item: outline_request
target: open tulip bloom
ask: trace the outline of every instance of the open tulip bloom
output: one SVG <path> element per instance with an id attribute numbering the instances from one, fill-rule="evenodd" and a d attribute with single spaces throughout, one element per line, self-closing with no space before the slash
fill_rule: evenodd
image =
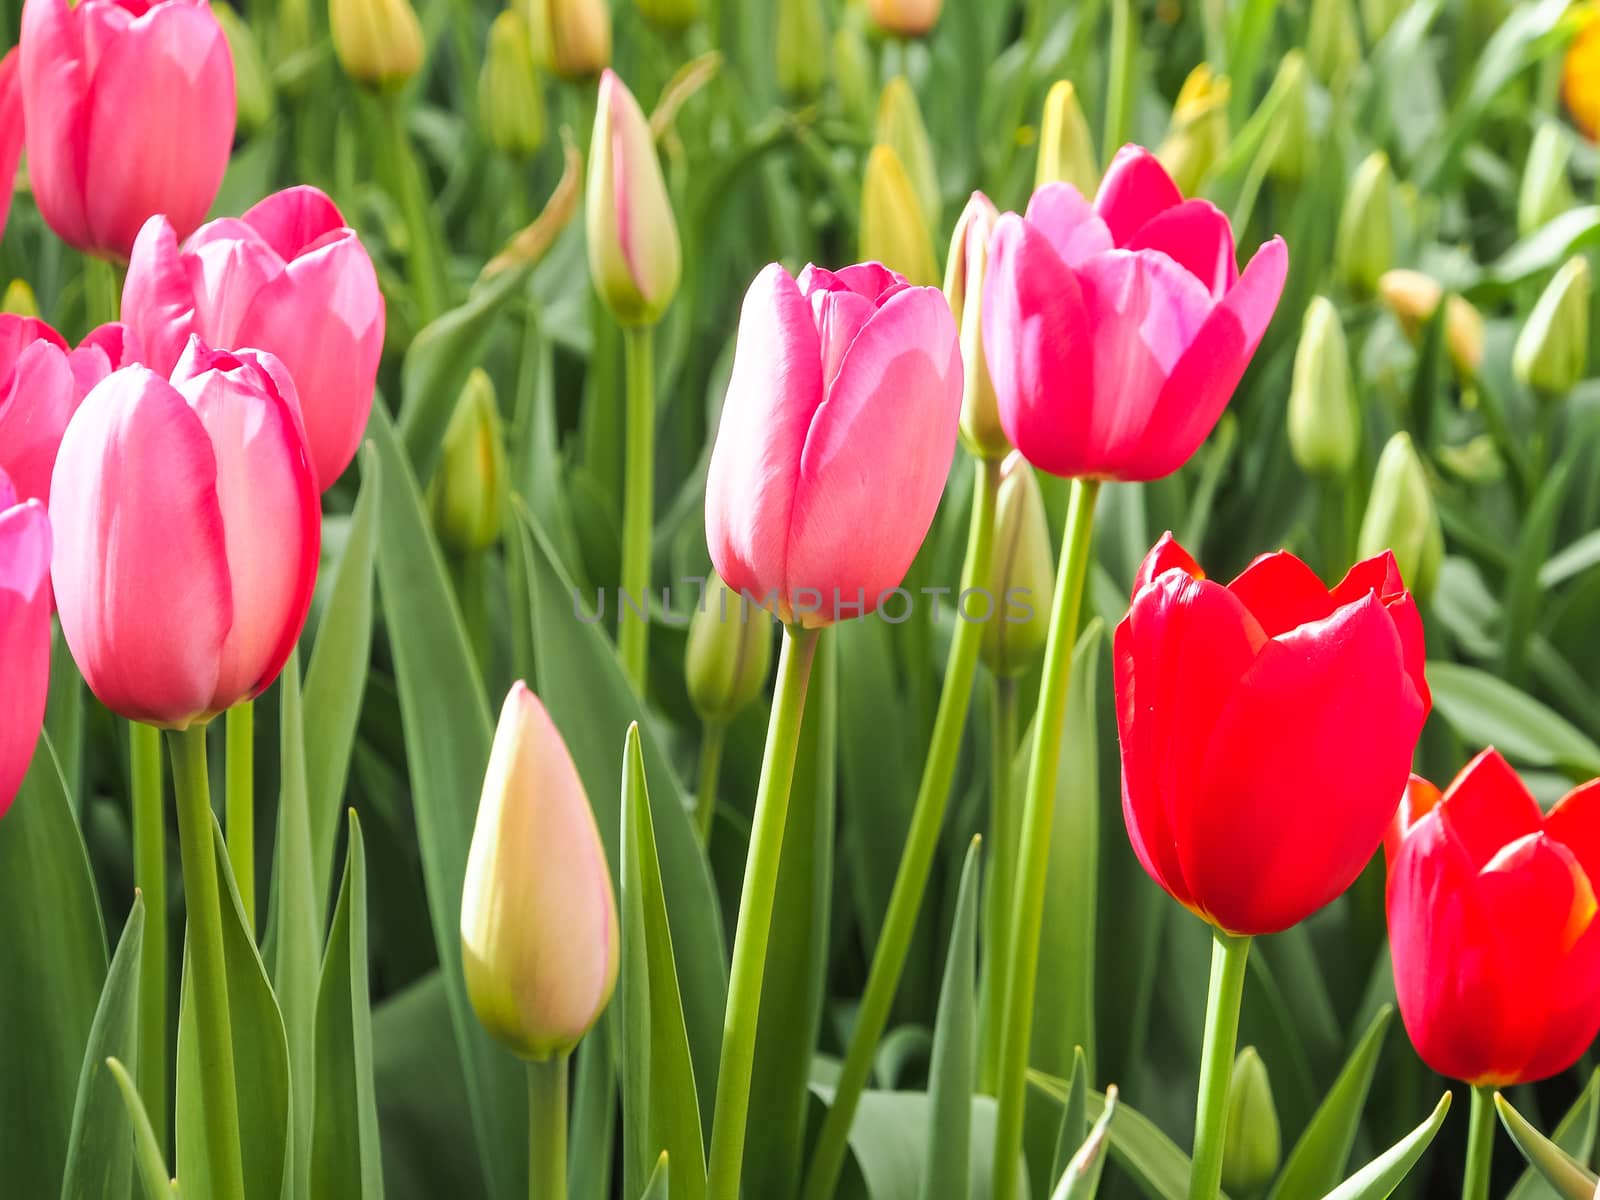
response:
<path id="1" fill-rule="evenodd" d="M 20 502 L 9 477 L 0 469 L 0 817 L 7 811 L 30 764 L 42 725 L 48 689 L 51 638 L 49 572 L 52 533 L 43 507 L 37 499 Z"/>

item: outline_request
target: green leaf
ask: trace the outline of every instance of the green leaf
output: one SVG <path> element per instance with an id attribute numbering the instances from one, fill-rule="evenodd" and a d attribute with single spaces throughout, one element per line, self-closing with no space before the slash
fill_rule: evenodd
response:
<path id="1" fill-rule="evenodd" d="M 1594 1150 L 1600 1109 L 1600 1070 L 1591 1074 L 1588 1084 L 1554 1130 L 1551 1140 L 1586 1169 Z M 1508 1196 L 1507 1200 L 1556 1200 L 1556 1194 L 1536 1169 L 1530 1166 Z"/>
<path id="2" fill-rule="evenodd" d="M 353 808 L 350 812 L 346 870 L 337 900 L 317 993 L 315 1039 L 315 1118 L 309 1177 L 312 1200 L 382 1200 L 384 1194 L 374 1076 L 374 1064 L 368 978 L 366 860 L 360 822 Z"/>
<path id="3" fill-rule="evenodd" d="M 668 1200 L 670 1192 L 669 1151 L 662 1150 L 650 1174 L 649 1180 L 641 1194 L 641 1200 Z"/>
<path id="4" fill-rule="evenodd" d="M 1515 243 L 1483 272 L 1482 283 L 1510 287 L 1552 271 L 1573 254 L 1600 238 L 1600 204 L 1568 209 Z"/>
<path id="5" fill-rule="evenodd" d="M 1593 1200 L 1600 1179 L 1553 1141 L 1538 1131 L 1497 1091 L 1494 1101 L 1502 1123 L 1530 1165 L 1538 1171 L 1560 1197 L 1576 1200 Z"/>
<path id="6" fill-rule="evenodd" d="M 1450 1108 L 1451 1092 L 1445 1092 L 1432 1114 L 1419 1126 L 1399 1142 L 1326 1195 L 1323 1200 L 1386 1200 L 1401 1183 L 1427 1149 L 1442 1126 Z M 1587 1194 L 1584 1200 L 1593 1200 Z"/>
<path id="7" fill-rule="evenodd" d="M 178 1194 L 164 1159 L 161 1145 L 132 1078 L 120 1060 L 113 1057 L 106 1060 L 106 1066 L 115 1081 L 134 1131 L 135 1162 L 146 1200 L 170 1200 Z"/>
<path id="8" fill-rule="evenodd" d="M 928 1152 L 927 1140 L 931 1124 L 931 1098 L 924 1092 L 866 1090 L 862 1093 L 848 1138 L 856 1179 L 847 1172 L 838 1194 L 844 1197 L 863 1195 L 873 1200 L 919 1200 Z M 992 1097 L 974 1096 L 971 1115 L 968 1187 L 960 1193 L 972 1200 L 990 1200 L 996 1105 Z M 810 1089 L 826 1103 L 832 1102 L 833 1088 L 813 1081 Z"/>
<path id="9" fill-rule="evenodd" d="M 1512 568 L 1508 574 L 1504 598 L 1503 667 L 1506 679 L 1521 681 L 1524 676 L 1529 645 L 1544 605 L 1545 593 L 1540 581 L 1540 570 L 1549 554 L 1573 472 L 1573 459 L 1568 457 L 1551 471 L 1540 486 L 1519 528 Z"/>
<path id="10" fill-rule="evenodd" d="M 279 679 L 280 786 L 276 851 L 274 856 L 272 978 L 283 1021 L 289 1052 L 293 1123 L 292 1192 L 305 1194 L 310 1165 L 316 1030 L 317 976 L 324 908 L 312 872 L 311 822 L 298 652 L 291 654 Z"/>
<path id="11" fill-rule="evenodd" d="M 1295 1145 L 1269 1195 L 1269 1200 L 1284 1200 L 1321 1194 L 1338 1185 L 1354 1143 L 1393 1009 L 1385 1005 L 1372 1020 L 1352 1054 Z"/>
<path id="12" fill-rule="evenodd" d="M 246 1200 L 281 1200 L 287 1168 L 292 1164 L 290 1066 L 284 1025 L 265 970 L 249 930 L 220 829 L 213 814 L 213 846 L 222 898 L 223 946 L 235 1059 L 236 1088 Z M 176 1082 L 177 1175 L 187 1196 L 204 1197 L 211 1194 L 205 1138 L 199 1043 L 186 948 L 180 1004 Z"/>
<path id="13" fill-rule="evenodd" d="M 674 1196 L 695 1200 L 704 1195 L 706 1183 L 702 1134 L 698 1105 L 685 1102 L 697 1092 L 678 986 L 672 936 L 663 891 L 638 724 L 629 725 L 625 743 L 621 797 L 622 899 L 620 1009 L 624 1151 L 624 1195 L 636 1195 L 643 1187 L 652 1162 L 671 1154 Z"/>
<path id="14" fill-rule="evenodd" d="M 1052 1195 L 1052 1200 L 1095 1200 L 1104 1167 L 1110 1126 L 1117 1108 L 1117 1090 L 1114 1085 L 1107 1088 L 1104 1105 L 1099 1118 L 1079 1150 L 1067 1164 Z"/>
<path id="15" fill-rule="evenodd" d="M 6 1189 L 24 1197 L 48 1197 L 60 1193 L 81 1063 L 107 970 L 103 925 L 87 854 L 48 736 L 44 735 L 15 801 L 0 823 L 0 978 L 12 982 L 0 992 L 0 1068 L 0 1163 L 4 1163 Z"/>
<path id="16" fill-rule="evenodd" d="M 418 487 L 387 415 L 376 405 L 369 426 L 383 477 L 378 549 L 378 576 L 396 675 L 419 846 L 431 920 L 482 1161 L 496 1200 L 508 1200 L 526 1191 L 526 1156 L 516 1150 L 526 1142 L 526 1084 L 518 1064 L 479 1026 L 466 993 L 460 949 L 460 907 L 468 852 L 492 736 L 490 712 L 439 550 L 429 529 Z"/>
<path id="17" fill-rule="evenodd" d="M 1541 569 L 1539 575 L 1539 584 L 1546 589 L 1553 589 L 1588 570 L 1600 564 L 1600 529 L 1595 529 L 1577 538 L 1562 550 L 1551 556 Z"/>
<path id="18" fill-rule="evenodd" d="M 929 1120 L 927 1166 L 922 1181 L 921 1200 L 965 1200 L 971 1153 L 970 1139 L 977 1050 L 975 993 L 978 885 L 981 838 L 972 838 L 962 871 L 940 998 L 929 1071 Z"/>
<path id="19" fill-rule="evenodd" d="M 331 582 L 304 680 L 305 775 L 311 815 L 311 870 L 316 890 L 314 911 L 323 915 L 331 886 L 334 846 L 368 673 L 373 627 L 373 587 L 382 477 L 377 452 L 368 445 L 361 454 L 362 487 L 352 515 L 343 552 L 331 575 Z"/>
<path id="20" fill-rule="evenodd" d="M 128 1131 L 123 1119 L 124 1106 L 105 1064 L 116 1056 L 135 1063 L 138 1050 L 138 976 L 145 916 L 142 897 L 137 893 L 109 969 L 85 1050 L 68 1146 L 66 1171 L 61 1193 L 63 1200 L 125 1196 L 129 1188 L 131 1163 Z"/>
<path id="21" fill-rule="evenodd" d="M 1050 1178 L 1058 1181 L 1065 1172 L 1072 1159 L 1087 1137 L 1089 1127 L 1087 1116 L 1088 1072 L 1086 1058 L 1081 1047 L 1076 1047 L 1074 1053 L 1073 1070 L 1068 1083 Z"/>
<path id="22" fill-rule="evenodd" d="M 1535 699 L 1486 671 L 1445 661 L 1429 661 L 1426 673 L 1437 709 L 1469 745 L 1495 745 L 1503 754 L 1523 765 L 1556 767 L 1585 779 L 1600 774 L 1600 747 L 1573 725 Z"/>

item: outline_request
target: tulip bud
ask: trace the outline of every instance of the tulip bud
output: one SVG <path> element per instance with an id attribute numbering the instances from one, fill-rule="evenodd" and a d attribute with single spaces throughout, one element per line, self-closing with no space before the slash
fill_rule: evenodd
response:
<path id="1" fill-rule="evenodd" d="M 1576 199 L 1568 179 L 1568 168 L 1573 148 L 1571 138 L 1561 126 L 1552 120 L 1541 124 L 1534 137 L 1524 166 L 1518 200 L 1517 223 L 1519 235 L 1527 236 L 1575 205 Z"/>
<path id="2" fill-rule="evenodd" d="M 25 279 L 17 278 L 9 283 L 0 302 L 0 313 L 11 314 L 28 318 L 39 319 L 40 313 L 35 294 L 31 286 Z"/>
<path id="3" fill-rule="evenodd" d="M 1263 105 L 1276 104 L 1273 136 L 1277 144 L 1268 170 L 1274 177 L 1285 182 L 1297 182 L 1305 178 L 1312 166 L 1317 150 L 1316 139 L 1312 130 L 1310 103 L 1310 80 L 1305 57 L 1299 50 L 1291 50 L 1284 57 L 1272 87 Z"/>
<path id="4" fill-rule="evenodd" d="M 865 126 L 873 117 L 873 89 L 876 70 L 871 53 L 863 36 L 853 25 L 846 24 L 836 32 L 832 41 L 833 73 L 844 115 L 855 124 Z M 786 5 L 797 0 L 782 0 Z"/>
<path id="5" fill-rule="evenodd" d="M 647 21 L 661 29 L 674 32 L 683 30 L 694 24 L 701 16 L 702 0 L 637 0 L 637 6 Z"/>
<path id="6" fill-rule="evenodd" d="M 1519 382 L 1544 397 L 1560 397 L 1571 391 L 1587 372 L 1592 278 L 1587 260 L 1580 256 L 1572 258 L 1560 269 L 1540 297 L 1516 341 L 1513 357 L 1513 370 Z"/>
<path id="7" fill-rule="evenodd" d="M 1361 41 L 1352 0 L 1311 0 L 1311 4 L 1305 52 L 1312 72 L 1325 87 L 1337 93 L 1360 64 L 1362 57 Z"/>
<path id="8" fill-rule="evenodd" d="M 1564 61 L 1562 85 L 1565 102 L 1574 122 L 1592 142 L 1600 139 L 1600 14 L 1591 11 L 1581 29 L 1569 45 Z"/>
<path id="9" fill-rule="evenodd" d="M 681 273 L 681 252 L 678 231 L 648 120 L 630 91 L 614 73 L 607 69 L 602 78 L 588 166 L 586 209 L 589 264 L 595 288 L 618 321 L 627 325 L 650 325 L 660 320 L 676 293 Z"/>
<path id="10" fill-rule="evenodd" d="M 347 76 L 357 83 L 381 91 L 394 91 L 404 85 L 421 67 L 424 55 L 422 32 L 418 17 L 408 0 L 331 0 L 329 13 L 332 38 L 336 56 Z"/>
<path id="11" fill-rule="evenodd" d="M 1208 64 L 1202 62 L 1188 76 L 1177 97 L 1167 136 L 1157 151 L 1157 157 L 1180 190 L 1188 196 L 1195 193 L 1213 166 L 1226 150 L 1229 140 L 1228 108 L 1231 86 L 1226 76 L 1216 75 Z"/>
<path id="12" fill-rule="evenodd" d="M 1424 602 L 1432 593 L 1443 557 L 1442 529 L 1425 469 L 1407 433 L 1399 432 L 1390 439 L 1379 458 L 1368 503 L 1358 534 L 1358 554 L 1365 558 L 1391 549 L 1406 586 Z"/>
<path id="13" fill-rule="evenodd" d="M 1281 1134 L 1267 1070 L 1254 1047 L 1246 1047 L 1235 1061 L 1228 1091 L 1222 1169 L 1222 1185 L 1231 1196 L 1244 1198 L 1260 1193 L 1273 1180 L 1281 1161 Z"/>
<path id="14" fill-rule="evenodd" d="M 512 8 L 499 13 L 490 27 L 487 51 L 479 78 L 479 111 L 489 141 L 497 150 L 513 158 L 528 158 L 542 147 L 546 134 L 545 102 L 533 54 L 531 39 L 525 20 Z"/>
<path id="15" fill-rule="evenodd" d="M 465 873 L 460 925 L 466 990 L 478 1019 L 491 1034 L 524 1059 L 544 1060 L 569 1053 L 602 1014 L 613 993 L 618 971 L 618 923 L 609 867 L 590 804 L 566 744 L 537 697 L 520 681 L 506 698 L 491 751 Z"/>
<path id="16" fill-rule="evenodd" d="M 471 371 L 444 434 L 440 462 L 428 492 L 434 526 L 445 549 L 466 557 L 487 550 L 500 538 L 509 501 L 509 467 L 494 386 L 488 374 L 480 368 Z"/>
<path id="17" fill-rule="evenodd" d="M 1443 297 L 1443 290 L 1438 282 L 1420 272 L 1409 270 L 1390 270 L 1379 279 L 1379 292 L 1384 302 L 1395 314 L 1409 337 L 1416 338 L 1425 324 L 1432 319 Z M 1469 377 L 1477 373 L 1483 357 L 1484 321 L 1478 310 L 1458 295 L 1452 294 L 1448 297 L 1445 319 L 1445 335 L 1451 359 L 1460 373 Z"/>
<path id="18" fill-rule="evenodd" d="M 1334 478 L 1345 476 L 1353 466 L 1359 446 L 1360 414 L 1352 384 L 1348 348 L 1342 323 L 1334 304 L 1320 295 L 1309 303 L 1303 323 L 1301 341 L 1295 357 L 1288 411 L 1288 433 L 1291 450 L 1298 465 L 1309 475 Z"/>
<path id="19" fill-rule="evenodd" d="M 1072 82 L 1060 79 L 1049 89 L 1044 106 L 1035 181 L 1035 188 L 1051 182 L 1065 182 L 1073 185 L 1085 197 L 1092 197 L 1100 181 L 1092 137 Z"/>
<path id="20" fill-rule="evenodd" d="M 685 678 L 691 702 L 703 721 L 721 724 L 732 720 L 762 693 L 770 668 L 773 623 L 769 613 L 732 590 L 712 571 L 700 605 L 691 620 L 687 641 Z"/>
<path id="21" fill-rule="evenodd" d="M 780 0 L 777 18 L 776 62 L 778 83 L 784 95 L 795 101 L 810 101 L 821 92 L 824 80 L 825 19 L 821 0 Z"/>
<path id="22" fill-rule="evenodd" d="M 932 147 L 913 91 L 905 77 L 896 75 L 884 88 L 879 101 L 874 141 L 892 148 L 899 157 L 914 188 L 929 230 L 939 228 L 942 211 L 940 191 Z"/>
<path id="23" fill-rule="evenodd" d="M 1012 448 L 1000 424 L 997 403 L 983 345 L 981 303 L 991 237 L 999 212 L 985 194 L 975 191 L 957 222 L 947 261 L 944 294 L 960 333 L 964 365 L 964 391 L 961 424 L 962 440 L 974 456 L 987 459 L 1002 459 Z"/>
<path id="24" fill-rule="evenodd" d="M 942 0 L 869 0 L 868 7 L 871 18 L 875 25 L 886 34 L 907 38 L 922 37 L 929 33 L 938 20 L 941 12 Z"/>
<path id="25" fill-rule="evenodd" d="M 607 0 L 522 0 L 537 56 L 553 72 L 564 79 L 575 80 L 599 75 L 610 66 L 612 47 L 611 15 Z"/>
<path id="26" fill-rule="evenodd" d="M 1375 292 L 1380 278 L 1392 265 L 1394 257 L 1394 178 L 1387 155 L 1377 150 L 1359 165 L 1353 178 L 1341 213 L 1336 236 L 1335 261 L 1337 277 L 1353 291 L 1362 296 L 1370 296 Z"/>
<path id="27" fill-rule="evenodd" d="M 900 273 L 914 286 L 935 286 L 939 280 L 929 231 L 916 191 L 898 154 L 890 146 L 879 144 L 874 147 L 869 156 L 864 179 L 861 225 L 861 256 L 864 260 L 877 261 Z"/>
<path id="28" fill-rule="evenodd" d="M 1050 528 L 1035 470 L 1015 451 L 1004 461 L 996 511 L 993 557 L 988 588 L 992 606 L 984 625 L 980 654 L 987 668 L 998 678 L 1013 678 L 1029 670 L 1042 656 L 1048 639 L 1050 614 L 1053 606 L 1055 575 Z"/>
<path id="29" fill-rule="evenodd" d="M 259 44 L 248 23 L 241 19 L 230 5 L 218 2 L 212 5 L 212 9 L 227 41 L 234 65 L 237 110 L 236 127 L 238 133 L 247 136 L 265 126 L 274 114 L 276 97 L 271 75 L 263 59 Z"/>

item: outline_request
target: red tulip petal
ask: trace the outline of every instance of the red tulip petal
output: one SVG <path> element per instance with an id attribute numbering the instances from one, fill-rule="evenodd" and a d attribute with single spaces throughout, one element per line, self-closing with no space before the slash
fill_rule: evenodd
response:
<path id="1" fill-rule="evenodd" d="M 1026 212 L 1026 221 L 1048 241 L 1064 264 L 1075 270 L 1091 257 L 1112 249 L 1114 244 L 1109 230 L 1089 202 L 1069 183 L 1047 183 L 1034 192 Z"/>
<path id="2" fill-rule="evenodd" d="M 1127 246 L 1142 227 L 1160 214 L 1183 202 L 1182 194 L 1155 156 L 1145 148 L 1132 144 L 1121 147 L 1103 178 L 1093 206 L 1104 221 L 1118 246 Z"/>
<path id="3" fill-rule="evenodd" d="M 1301 560 L 1285 550 L 1259 556 L 1229 585 L 1229 589 L 1248 607 L 1271 636 L 1278 636 L 1305 624 L 1326 619 L 1341 605 L 1335 603 L 1321 579 Z"/>
<path id="4" fill-rule="evenodd" d="M 1385 837 L 1385 849 L 1386 859 L 1391 865 L 1405 837 L 1416 823 L 1435 809 L 1442 798 L 1442 793 L 1435 785 L 1418 775 L 1411 774 L 1399 807 Z"/>
<path id="5" fill-rule="evenodd" d="M 1481 869 L 1506 845 L 1543 828 L 1543 816 L 1536 801 L 1518 775 L 1498 752 L 1491 747 L 1479 753 L 1445 790 L 1440 809 L 1446 828 L 1460 843 L 1475 866 Z"/>
<path id="6" fill-rule="evenodd" d="M 1594 922 L 1557 963 L 1546 997 L 1548 1008 L 1541 1029 L 1539 1044 L 1519 1075 L 1518 1082 L 1534 1082 L 1564 1072 L 1576 1063 L 1600 1034 L 1600 1007 L 1593 999 L 1600 994 L 1600 922 Z"/>
<path id="7" fill-rule="evenodd" d="M 1547 834 L 1570 849 L 1585 870 L 1592 884 L 1600 889 L 1600 778 L 1574 789 L 1561 799 L 1544 818 L 1544 829 Z"/>
<path id="8" fill-rule="evenodd" d="M 1196 579 L 1205 579 L 1205 573 L 1185 548 L 1180 545 L 1171 532 L 1167 531 L 1159 539 L 1143 561 L 1135 576 L 1132 592 L 1134 598 L 1146 586 L 1168 570 L 1179 569 Z"/>
<path id="9" fill-rule="evenodd" d="M 1135 232 L 1126 243 L 1131 250 L 1148 249 L 1163 252 L 1192 273 L 1208 290 L 1214 301 L 1220 301 L 1239 278 L 1232 229 L 1227 217 L 1209 201 L 1192 199 L 1161 212 Z"/>

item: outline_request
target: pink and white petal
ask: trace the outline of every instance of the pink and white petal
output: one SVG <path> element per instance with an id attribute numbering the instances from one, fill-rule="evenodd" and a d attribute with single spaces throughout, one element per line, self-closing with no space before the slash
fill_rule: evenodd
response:
<path id="1" fill-rule="evenodd" d="M 271 194 L 249 209 L 241 219 L 253 228 L 285 261 L 291 260 L 328 235 L 345 228 L 346 223 L 339 209 L 325 193 L 311 185 L 299 185 Z"/>
<path id="2" fill-rule="evenodd" d="M 1125 248 L 1141 228 L 1161 213 L 1181 203 L 1184 197 L 1155 155 L 1143 147 L 1129 144 L 1120 149 L 1103 177 L 1093 206 L 1107 226 L 1116 245 Z"/>
<path id="3" fill-rule="evenodd" d="M 27 0 L 24 6 L 19 45 L 24 137 L 27 150 L 30 187 L 42 215 L 58 237 L 82 249 L 91 242 L 84 204 L 85 177 L 88 148 L 86 94 L 89 84 L 79 19 L 65 0 Z"/>
<path id="4" fill-rule="evenodd" d="M 210 222 L 202 231 L 212 236 L 191 238 L 182 256 L 195 302 L 196 332 L 211 346 L 233 348 L 248 344 L 245 337 L 246 324 L 259 294 L 286 273 L 284 260 L 253 228 L 236 219 Z"/>
<path id="5" fill-rule="evenodd" d="M 847 352 L 862 328 L 879 310 L 874 302 L 852 290 L 816 290 L 808 295 L 816 324 L 820 344 L 824 387 L 829 386 L 835 378 Z"/>
<path id="6" fill-rule="evenodd" d="M 179 249 L 178 235 L 165 216 L 157 215 L 147 219 L 134 242 L 122 294 L 121 313 L 123 321 L 135 332 L 149 366 L 163 376 L 171 374 L 191 336 L 198 331 L 197 303 L 189 267 Z"/>
<path id="7" fill-rule="evenodd" d="M 1091 204 L 1072 185 L 1064 183 L 1048 183 L 1037 189 L 1030 198 L 1025 220 L 1041 233 L 1068 267 L 1077 268 L 1092 256 L 1111 250 L 1114 244 L 1110 232 Z"/>
<path id="8" fill-rule="evenodd" d="M 1191 272 L 1208 290 L 1214 301 L 1220 301 L 1239 278 L 1232 229 L 1227 217 L 1209 201 L 1192 198 L 1162 212 L 1141 227 L 1128 239 L 1127 248 L 1156 250 L 1166 254 Z"/>
<path id="9" fill-rule="evenodd" d="M 77 394 L 74 404 L 113 371 L 147 361 L 137 333 L 124 323 L 110 322 L 93 329 L 67 357 L 76 384 Z"/>

